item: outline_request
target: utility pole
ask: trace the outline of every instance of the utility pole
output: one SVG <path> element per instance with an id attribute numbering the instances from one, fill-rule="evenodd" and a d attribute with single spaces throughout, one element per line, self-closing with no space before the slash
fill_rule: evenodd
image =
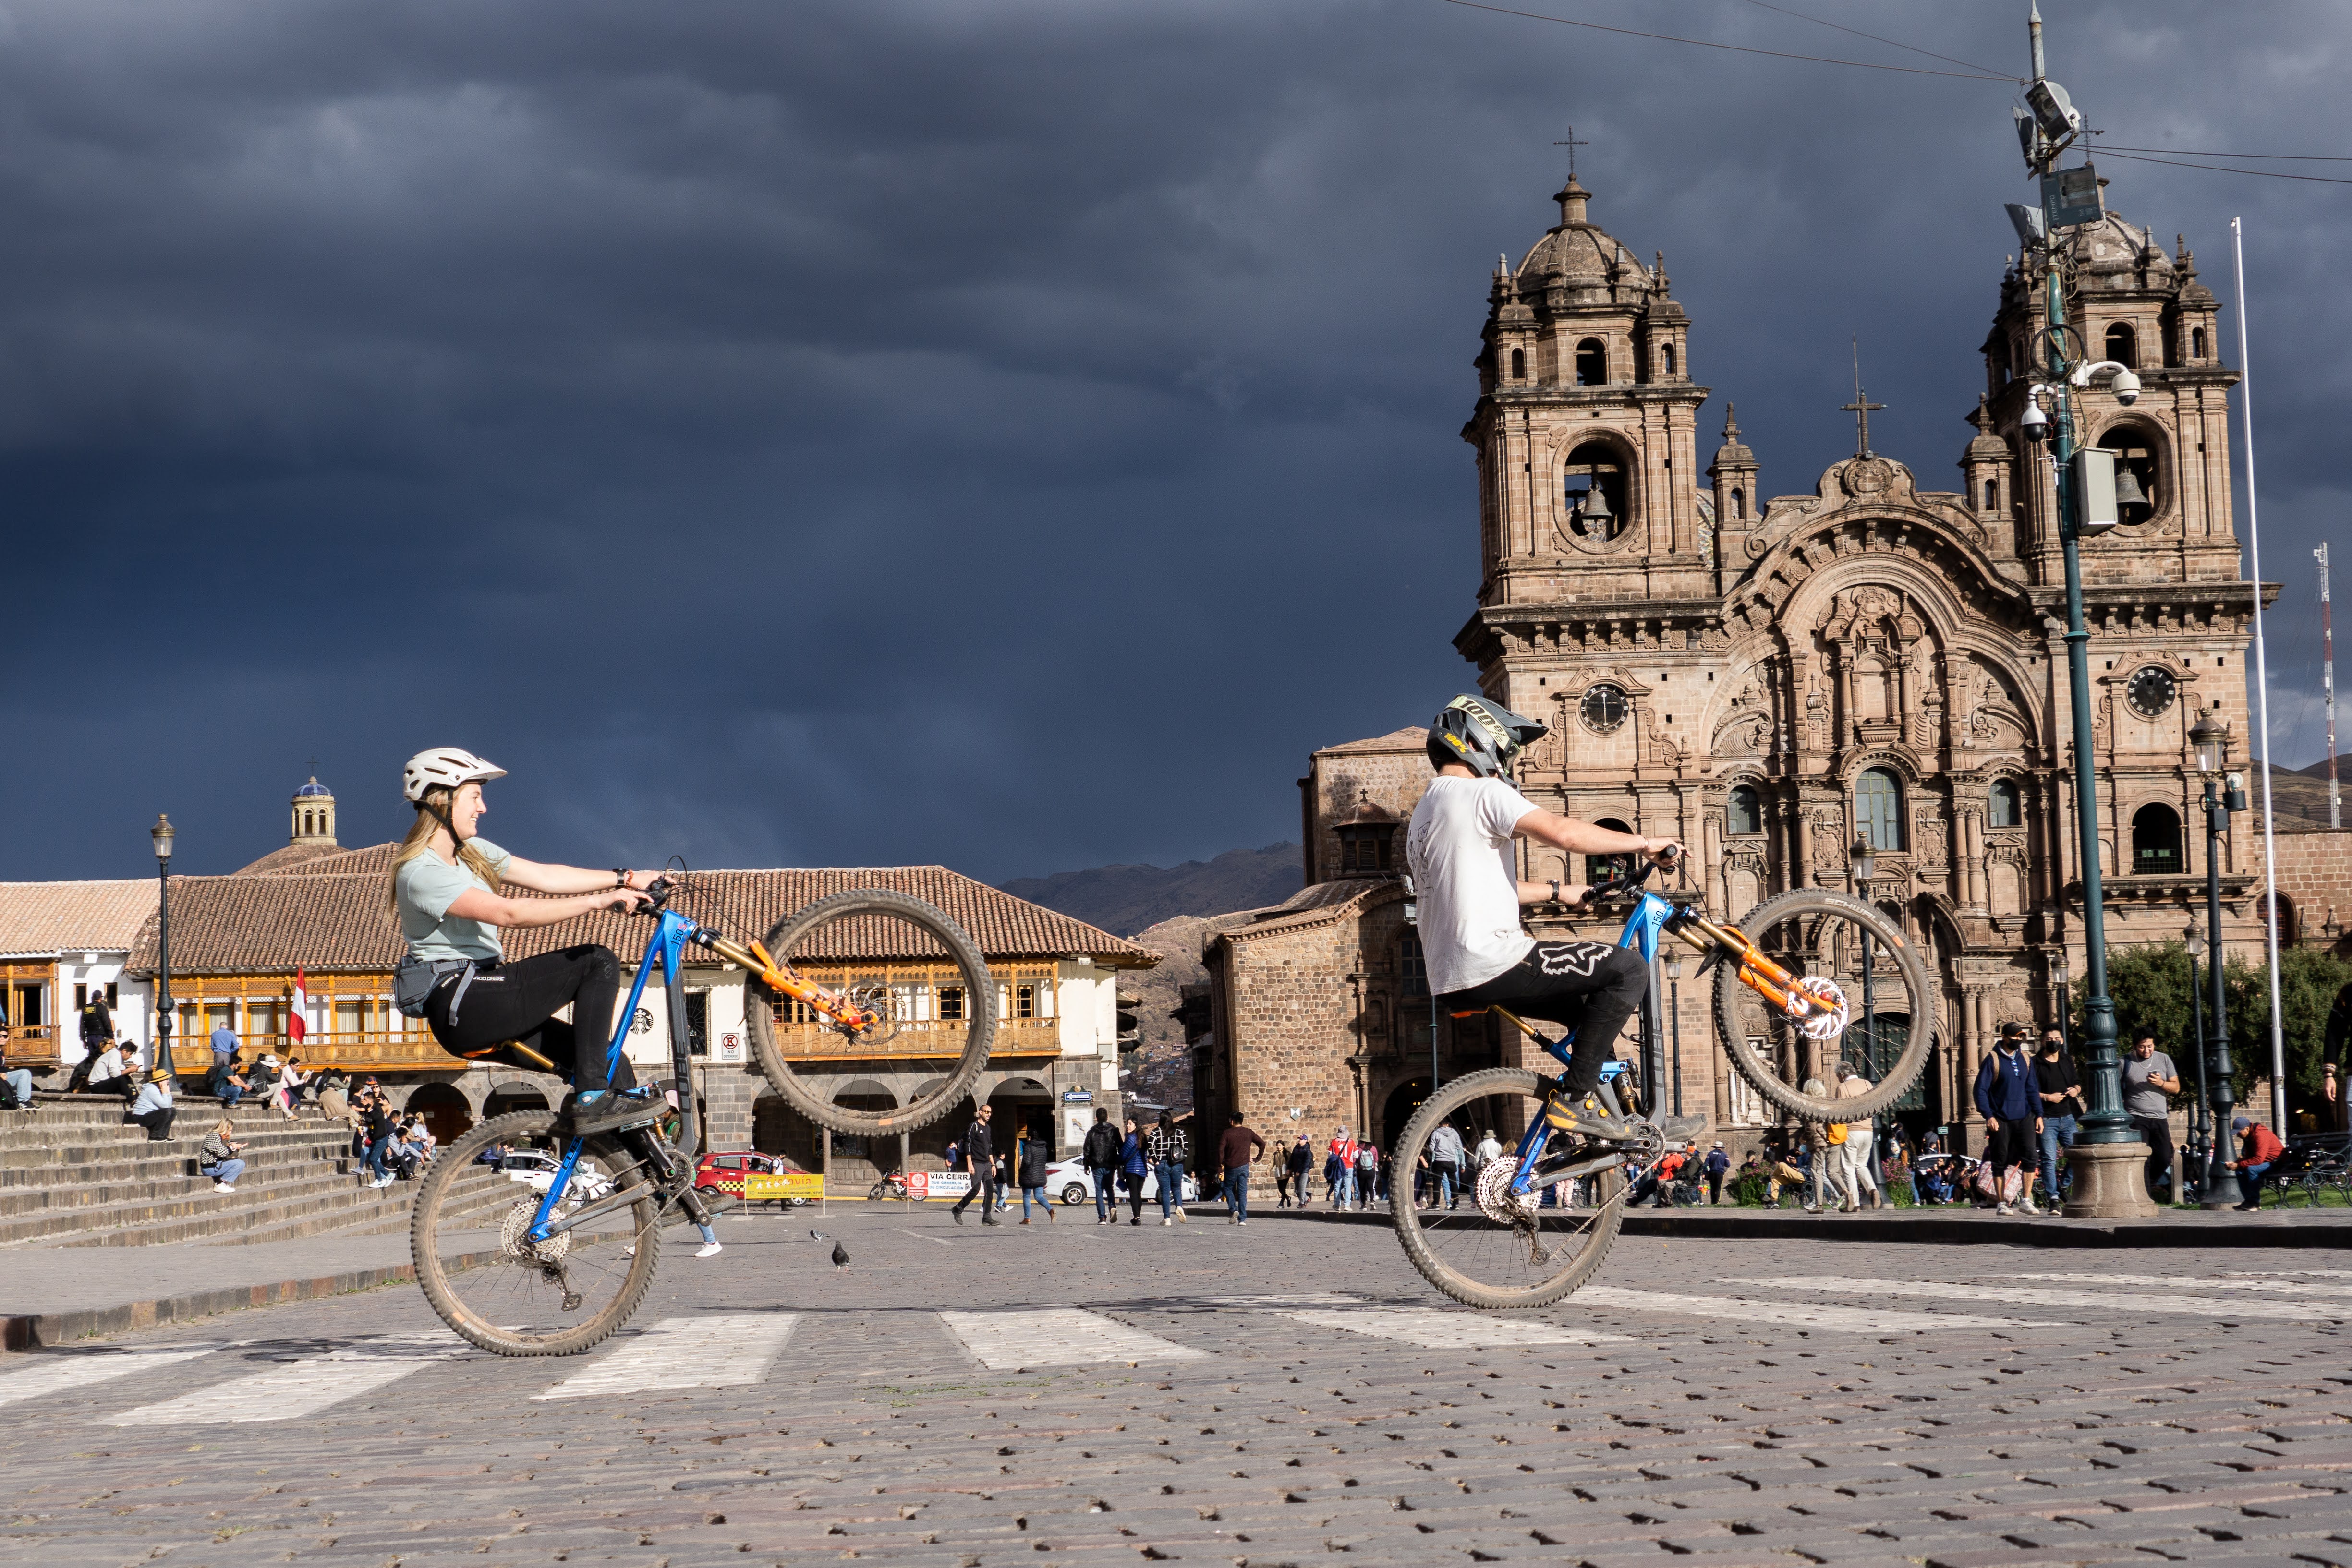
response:
<path id="1" fill-rule="evenodd" d="M 2342 829 L 2336 755 L 2336 696 L 2333 678 L 2332 621 L 2329 584 L 2328 547 L 2324 543 L 2314 550 L 2319 571 L 2319 594 L 2323 637 L 2323 680 L 2326 730 L 2327 771 L 2331 830 Z"/>
<path id="2" fill-rule="evenodd" d="M 2041 18 L 2036 5 L 2028 23 L 2033 76 L 2025 96 L 2032 112 L 2019 111 L 2019 133 L 2029 167 L 2039 179 L 2041 209 L 2011 208 L 2021 240 L 2039 237 L 2045 270 L 2045 324 L 2041 335 L 2047 383 L 2026 390 L 2028 434 L 2046 436 L 2053 449 L 2055 492 L 2064 567 L 2067 649 L 2086 990 L 2084 1037 L 2087 1049 L 2088 1109 L 2077 1144 L 2078 1177 L 2064 1211 L 2075 1218 L 2149 1216 L 2155 1211 L 2141 1181 L 2142 1140 L 2122 1108 L 2115 1007 L 2109 992 L 2105 941 L 2102 851 L 2080 545 L 2085 528 L 2114 525 L 2112 467 L 2075 460 L 2078 441 L 2071 383 L 2078 371 L 2086 388 L 2092 371 L 2120 371 L 2125 367 L 2092 363 L 2065 318 L 2061 230 L 2096 221 L 2101 214 L 2095 173 L 2088 164 L 2061 172 L 2056 161 L 2079 136 L 2083 120 L 2062 89 L 2046 78 Z M 2085 489 L 2104 471 L 2107 492 L 2095 521 Z M 2053 405 L 2045 423 L 2035 403 L 2046 391 Z"/>

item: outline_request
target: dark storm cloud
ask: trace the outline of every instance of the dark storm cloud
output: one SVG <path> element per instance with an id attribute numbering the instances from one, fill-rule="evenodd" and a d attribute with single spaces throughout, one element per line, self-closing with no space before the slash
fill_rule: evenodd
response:
<path id="1" fill-rule="evenodd" d="M 1295 776 L 1307 748 L 1415 721 L 1470 676 L 1449 645 L 1475 593 L 1475 476 L 1461 443 L 1488 270 L 1543 233 L 1570 121 L 1598 219 L 1640 253 L 1662 247 L 1694 329 L 1692 371 L 1739 411 L 1770 493 L 1803 490 L 1850 444 L 1848 337 L 1861 335 L 1878 448 L 1950 485 L 2021 178 L 2002 85 L 1850 71 L 1612 37 L 1433 3 L 400 5 L 0 2 L 0 501 L 7 519 L 11 878 L 135 873 L 153 811 L 172 810 L 190 869 L 228 869 L 277 843 L 277 807 L 316 755 L 354 843 L 395 832 L 393 771 L 419 745 L 458 740 L 514 768 L 488 829 L 532 855 L 747 864 L 942 861 L 992 879 L 1115 860 L 1179 860 L 1296 832 Z M 2339 508 L 2345 307 L 2329 283 L 2351 192 L 2109 162 L 2111 205 L 2189 242 L 2227 301 L 2227 218 L 2248 215 L 2268 575 L 2288 578 Z M 2053 5 L 2052 68 L 2117 144 L 2330 152 L 2347 24 L 2327 7 Z M 1668 0 L 1573 14 L 1764 47 L 1934 65 L 1732 0 Z M 2023 61 L 2021 7 L 1820 4 L 1820 15 L 2008 69 Z"/>

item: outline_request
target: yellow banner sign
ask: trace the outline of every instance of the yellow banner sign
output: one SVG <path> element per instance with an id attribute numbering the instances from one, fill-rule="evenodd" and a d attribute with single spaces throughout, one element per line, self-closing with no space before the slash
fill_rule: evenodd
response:
<path id="1" fill-rule="evenodd" d="M 748 1202 L 788 1200 L 794 1199 L 816 1201 L 824 1197 L 822 1175 L 803 1173 L 777 1175 L 747 1174 L 743 1181 L 743 1198 Z"/>

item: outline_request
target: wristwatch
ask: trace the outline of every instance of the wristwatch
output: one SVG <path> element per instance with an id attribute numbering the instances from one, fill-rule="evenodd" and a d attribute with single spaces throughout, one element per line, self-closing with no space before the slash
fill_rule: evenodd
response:
<path id="1" fill-rule="evenodd" d="M 1560 882 L 1557 879 L 1551 879 L 1549 883 L 1550 894 L 1550 902 L 1556 904 L 1561 903 L 1560 893 Z"/>
<path id="2" fill-rule="evenodd" d="M 615 877 L 615 890 L 628 888 L 631 873 L 628 870 L 622 868 L 614 868 L 614 873 Z"/>

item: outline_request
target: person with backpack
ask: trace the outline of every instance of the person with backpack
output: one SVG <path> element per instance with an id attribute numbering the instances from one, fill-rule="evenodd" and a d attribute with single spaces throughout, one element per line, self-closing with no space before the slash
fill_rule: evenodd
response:
<path id="1" fill-rule="evenodd" d="M 1164 1227 L 1184 1219 L 1183 1197 L 1184 1166 L 1188 1156 L 1188 1143 L 1184 1130 L 1175 1127 L 1171 1112 L 1164 1108 L 1159 1112 L 1156 1124 L 1145 1135 L 1145 1155 L 1154 1176 Z"/>
<path id="2" fill-rule="evenodd" d="M 1097 1106 L 1081 1147 L 1081 1157 L 1087 1168 L 1096 1198 L 1098 1225 L 1115 1223 L 1116 1188 L 1121 1153 L 1121 1141 L 1118 1130 L 1110 1124 L 1108 1108 Z"/>
<path id="3" fill-rule="evenodd" d="M 1369 1141 L 1358 1143 L 1356 1153 L 1355 1185 L 1359 1209 L 1368 1209 L 1380 1196 L 1381 1161 L 1377 1145 Z"/>
<path id="4" fill-rule="evenodd" d="M 1731 1165 L 1722 1141 L 1716 1141 L 1702 1165 L 1709 1192 L 1708 1201 L 1710 1206 L 1720 1206 L 1722 1188 Z"/>
<path id="5" fill-rule="evenodd" d="M 1357 1146 L 1345 1125 L 1338 1127 L 1327 1148 L 1326 1182 L 1334 1210 L 1345 1210 L 1355 1197 L 1354 1170 Z"/>
<path id="6" fill-rule="evenodd" d="M 1984 1059 L 1975 1081 L 1973 1099 L 1986 1123 L 1988 1138 L 1985 1164 L 1991 1168 L 1998 1214 L 2011 1214 L 2014 1206 L 2028 1214 L 2040 1213 L 2026 1187 L 2037 1163 L 2042 1118 L 2039 1080 L 2024 1049 L 2026 1030 L 2022 1023 L 2003 1023 L 1996 1049 Z"/>
<path id="7" fill-rule="evenodd" d="M 996 1167 L 989 1124 L 993 1108 L 982 1103 L 964 1134 L 963 1152 L 972 1179 L 965 1193 L 950 1209 L 951 1218 L 959 1225 L 963 1224 L 963 1212 L 976 1196 L 981 1198 L 982 1225 L 993 1227 L 1001 1223 L 995 1217 L 996 1197 Z"/>
<path id="8" fill-rule="evenodd" d="M 1296 1141 L 1286 1155 L 1285 1165 L 1290 1192 L 1295 1193 L 1297 1207 L 1305 1208 L 1308 1197 L 1307 1189 L 1313 1161 L 1313 1153 L 1308 1140 L 1303 1134 Z M 1280 1207 L 1291 1207 L 1291 1197 L 1286 1193 Z"/>
<path id="9" fill-rule="evenodd" d="M 1044 1142 L 1033 1134 L 1016 1139 L 1015 1160 L 1022 1206 L 1021 1226 L 1031 1224 L 1029 1211 L 1033 1197 L 1049 1223 L 1055 1218 L 1053 1204 L 1045 1195 L 1046 1166 L 1049 1162 L 1048 1151 Z"/>
<path id="10" fill-rule="evenodd" d="M 1458 1207 L 1461 1171 L 1466 1155 L 1460 1132 L 1451 1124 L 1441 1123 L 1431 1134 L 1424 1153 L 1430 1181 L 1429 1205 L 1451 1210 Z"/>
<path id="11" fill-rule="evenodd" d="M 2242 1200 L 2235 1208 L 2239 1213 L 2259 1210 L 2262 1176 L 2286 1151 L 2284 1145 L 2266 1124 L 2241 1115 L 2232 1121 L 2232 1130 L 2241 1139 L 2238 1160 L 2223 1162 L 2226 1169 L 2235 1172 Z"/>

